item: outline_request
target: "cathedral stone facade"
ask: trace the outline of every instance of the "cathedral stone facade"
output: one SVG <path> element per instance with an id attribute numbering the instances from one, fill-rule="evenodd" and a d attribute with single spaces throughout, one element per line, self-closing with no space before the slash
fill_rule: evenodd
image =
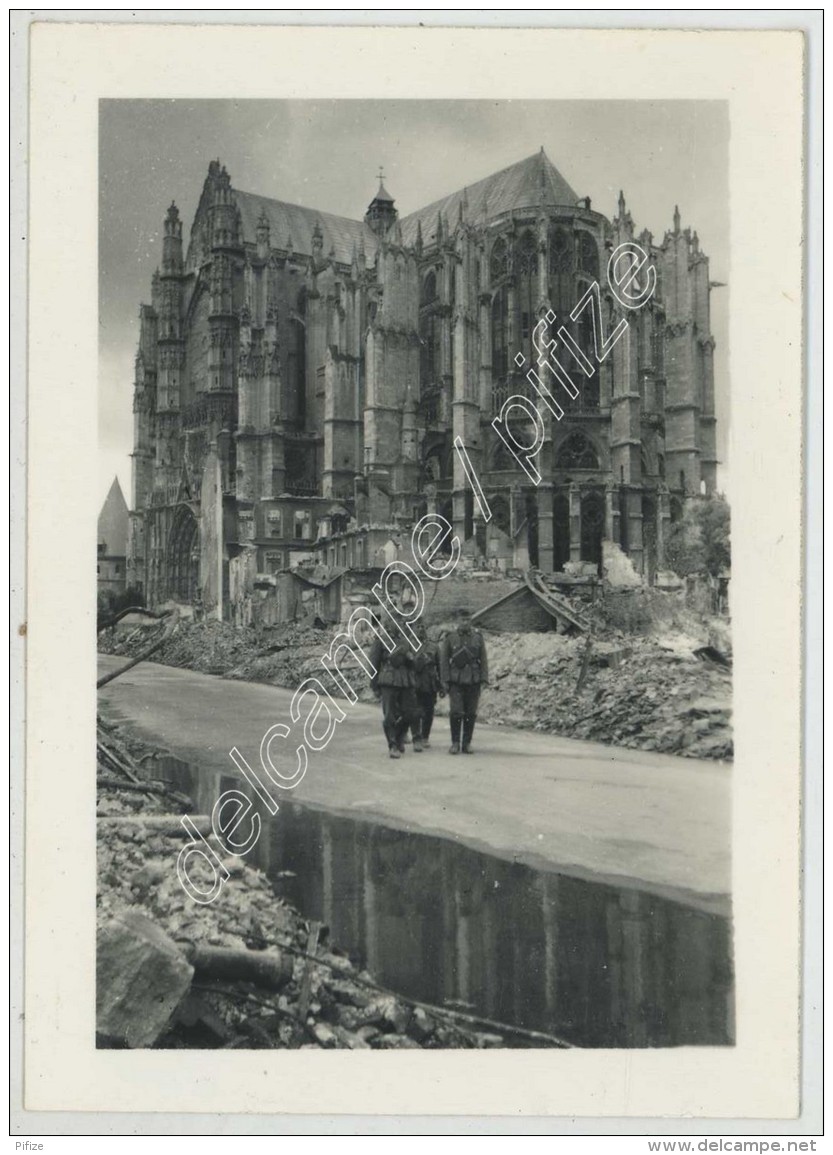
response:
<path id="1" fill-rule="evenodd" d="M 186 247 L 175 204 L 165 218 L 161 266 L 153 278 L 150 305 L 142 305 L 134 390 L 133 502 L 128 581 L 143 586 L 149 603 L 196 600 L 221 617 L 262 577 L 304 561 L 366 569 L 389 562 L 418 516 L 436 510 L 451 521 L 467 555 L 492 566 L 580 574 L 600 569 L 605 541 L 623 552 L 647 582 L 661 569 L 668 522 L 680 515 L 686 498 L 713 490 L 717 465 L 708 260 L 675 209 L 672 227 L 657 245 L 649 232 L 636 233 L 622 193 L 611 221 L 576 194 L 542 151 L 401 219 L 383 183 L 360 221 L 236 190 L 221 163 L 212 161 Z M 590 310 L 573 323 L 570 313 L 593 280 L 600 284 L 605 319 L 611 330 L 626 313 L 630 330 L 590 378 L 573 372 L 579 396 L 559 395 L 565 418 L 549 421 L 538 461 L 543 480 L 534 486 L 490 424 L 509 395 L 532 392 L 515 356 L 534 364 L 533 328 L 550 307 L 588 356 L 594 348 Z M 609 253 L 625 240 L 640 243 L 656 270 L 657 290 L 639 313 L 622 309 L 606 284 Z M 492 517 L 483 521 L 453 441 L 460 437 L 491 506 Z"/>

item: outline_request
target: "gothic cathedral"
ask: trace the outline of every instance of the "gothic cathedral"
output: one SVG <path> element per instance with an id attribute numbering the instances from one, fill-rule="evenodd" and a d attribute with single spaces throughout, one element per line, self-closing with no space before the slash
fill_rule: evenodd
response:
<path id="1" fill-rule="evenodd" d="M 134 392 L 133 486 L 128 581 L 143 587 L 148 603 L 199 600 L 222 617 L 258 578 L 302 562 L 366 569 L 382 564 L 379 543 L 397 539 L 426 511 L 447 516 L 473 564 L 573 573 L 599 570 L 604 541 L 617 544 L 648 583 L 663 566 L 663 540 L 687 498 L 714 489 L 717 461 L 708 260 L 678 214 L 659 245 L 646 230 L 637 235 L 622 193 L 612 222 L 575 193 L 542 151 L 401 219 L 382 182 L 363 219 L 354 220 L 236 190 L 220 162 L 211 163 L 186 247 L 176 205 L 166 213 L 161 267 L 153 277 L 150 305 L 141 305 Z M 533 328 L 550 307 L 585 352 L 594 348 L 589 309 L 574 323 L 568 316 L 592 281 L 599 281 L 606 320 L 612 329 L 623 312 L 604 276 L 610 251 L 634 239 L 648 253 L 658 281 L 655 294 L 592 377 L 577 376 L 578 396 L 563 395 L 564 420 L 549 423 L 538 461 L 543 481 L 535 487 L 490 425 L 508 395 L 530 392 L 516 355 L 534 365 Z M 492 509 L 490 521 L 482 521 L 454 442 L 461 437 Z"/>

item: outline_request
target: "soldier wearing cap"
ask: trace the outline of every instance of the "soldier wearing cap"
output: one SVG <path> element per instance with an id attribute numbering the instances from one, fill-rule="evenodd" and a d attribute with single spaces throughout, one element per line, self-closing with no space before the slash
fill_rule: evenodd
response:
<path id="1" fill-rule="evenodd" d="M 376 672 L 371 681 L 371 687 L 376 697 L 382 704 L 383 728 L 388 745 L 390 757 L 398 759 L 404 751 L 404 739 L 409 728 L 418 726 L 415 703 L 415 682 L 413 653 L 407 641 L 399 641 L 390 653 L 377 637 L 368 656 Z"/>
<path id="2" fill-rule="evenodd" d="M 480 694 L 482 685 L 488 684 L 488 671 L 486 647 L 481 633 L 473 628 L 468 610 L 462 610 L 459 616 L 459 623 L 443 640 L 440 654 L 442 687 L 449 695 L 451 738 L 450 754 L 470 753 Z"/>

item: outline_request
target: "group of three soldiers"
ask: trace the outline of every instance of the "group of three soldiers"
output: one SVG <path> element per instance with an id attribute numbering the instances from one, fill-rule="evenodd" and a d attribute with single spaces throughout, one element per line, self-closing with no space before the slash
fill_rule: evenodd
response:
<path id="1" fill-rule="evenodd" d="M 458 625 L 445 636 L 439 646 L 428 639 L 424 623 L 418 622 L 412 627 L 422 645 L 416 653 L 404 639 L 390 652 L 377 638 L 370 652 L 370 660 L 376 672 L 370 683 L 374 693 L 382 705 L 383 727 L 391 758 L 399 758 L 405 749 L 405 738 L 410 728 L 413 738 L 413 749 L 416 754 L 428 747 L 437 697 L 448 694 L 451 737 L 450 754 L 470 753 L 481 687 L 488 682 L 487 654 L 483 637 L 472 625 L 468 611 L 460 611 Z"/>

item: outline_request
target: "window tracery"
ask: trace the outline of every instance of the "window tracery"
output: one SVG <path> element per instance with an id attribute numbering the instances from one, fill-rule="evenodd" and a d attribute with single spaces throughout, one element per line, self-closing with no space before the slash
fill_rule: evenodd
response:
<path id="1" fill-rule="evenodd" d="M 567 470 L 599 470 L 598 454 L 589 439 L 583 433 L 575 432 L 568 436 L 559 448 L 556 459 L 556 468 Z"/>

